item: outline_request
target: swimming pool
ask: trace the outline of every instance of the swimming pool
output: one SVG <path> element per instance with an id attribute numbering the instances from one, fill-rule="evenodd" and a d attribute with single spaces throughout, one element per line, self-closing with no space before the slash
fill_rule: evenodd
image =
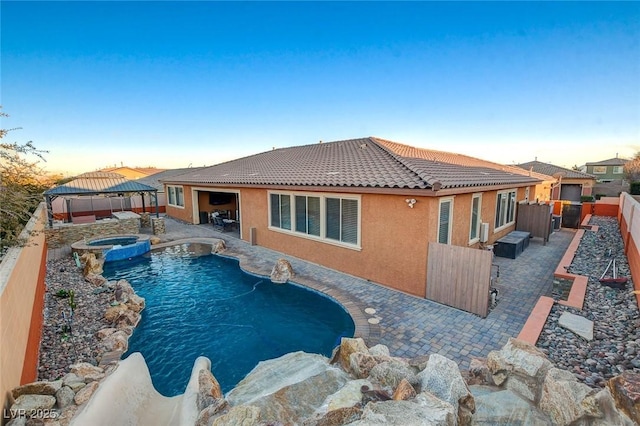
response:
<path id="1" fill-rule="evenodd" d="M 209 254 L 211 246 L 200 244 L 183 244 L 174 246 L 129 260 L 105 264 L 103 275 L 109 279 L 127 279 L 139 295 L 146 299 L 146 307 L 142 314 L 142 319 L 129 341 L 129 352 L 141 352 L 147 361 L 155 388 L 165 396 L 173 396 L 184 392 L 195 360 L 198 356 L 206 356 L 211 360 L 213 372 L 225 393 L 230 390 L 261 361 L 277 357 L 297 350 L 329 356 L 342 336 L 353 336 L 355 327 L 352 319 L 342 307 L 328 297 L 294 284 L 273 284 L 269 279 L 245 273 L 240 269 L 236 260 Z"/>

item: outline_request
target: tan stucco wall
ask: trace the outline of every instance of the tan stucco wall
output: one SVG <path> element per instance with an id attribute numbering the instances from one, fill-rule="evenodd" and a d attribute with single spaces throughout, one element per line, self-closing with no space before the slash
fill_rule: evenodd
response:
<path id="1" fill-rule="evenodd" d="M 403 195 L 361 194 L 361 246 L 359 250 L 310 239 L 294 234 L 268 229 L 268 191 L 264 189 L 243 188 L 239 190 L 241 225 L 241 239 L 250 241 L 250 229 L 255 228 L 255 244 L 319 264 L 421 297 L 426 295 L 427 255 L 429 241 L 437 241 L 439 197 L 408 197 Z M 472 194 L 459 194 L 454 196 L 454 209 L 452 233 L 452 244 L 469 247 Z M 482 192 L 481 221 L 490 224 L 489 243 L 492 243 L 514 229 L 514 224 L 497 232 L 493 231 L 496 205 L 496 191 Z M 167 207 L 167 214 L 193 224 L 191 188 L 184 185 L 185 209 Z M 521 201 L 525 196 L 525 188 L 518 188 L 516 200 Z M 407 197 L 418 200 L 413 208 L 409 208 L 406 202 Z M 199 196 L 199 202 L 208 205 L 208 195 Z M 530 189 L 530 199 L 535 189 L 533 185 Z M 473 243 L 471 247 L 477 247 L 479 243 Z"/>
<path id="2" fill-rule="evenodd" d="M 184 185 L 183 188 L 184 204 L 185 204 L 184 208 L 172 206 L 168 204 L 168 195 L 167 198 L 166 213 L 170 216 L 188 223 L 198 223 L 199 216 L 197 216 L 198 212 L 196 210 L 194 217 L 193 210 L 193 200 L 191 187 Z M 165 188 L 165 193 L 167 193 L 166 190 L 166 185 Z"/>
<path id="3" fill-rule="evenodd" d="M 46 250 L 45 236 L 43 230 L 46 217 L 46 211 L 43 204 L 26 228 L 36 231 L 24 247 L 10 249 L 0 265 L 0 386 L 3 408 L 7 408 L 8 399 L 7 394 L 12 388 L 36 379 L 38 351 L 42 322 L 42 305 L 43 305 Z"/>

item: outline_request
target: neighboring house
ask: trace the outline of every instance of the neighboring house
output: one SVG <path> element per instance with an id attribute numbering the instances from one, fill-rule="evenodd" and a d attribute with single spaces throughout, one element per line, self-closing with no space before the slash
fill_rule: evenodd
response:
<path id="1" fill-rule="evenodd" d="M 525 170 L 530 170 L 534 172 L 553 177 L 553 183 L 548 189 L 546 196 L 553 200 L 581 201 L 581 196 L 589 196 L 593 194 L 593 190 L 596 180 L 595 176 L 585 173 L 542 162 L 536 160 L 529 162 L 516 165 Z"/>
<path id="2" fill-rule="evenodd" d="M 227 211 L 239 223 L 241 239 L 290 255 L 304 259 L 424 298 L 426 291 L 428 245 L 431 241 L 467 247 L 478 247 L 483 236 L 491 243 L 515 229 L 517 203 L 527 201 L 539 180 L 516 166 L 506 166 L 462 155 L 413 147 L 376 138 L 364 138 L 277 149 L 189 172 L 164 180 L 169 197 L 166 210 L 169 216 L 192 223 L 198 223 L 202 212 Z"/>
<path id="3" fill-rule="evenodd" d="M 157 200 L 159 212 L 164 213 L 166 210 L 166 197 L 165 188 L 162 180 L 177 176 L 187 172 L 193 172 L 202 168 L 200 166 L 195 168 L 188 168 L 172 169 L 166 170 L 138 179 L 137 182 L 143 184 L 148 185 L 157 189 Z M 139 212 L 139 208 L 142 204 L 142 197 L 145 196 L 145 206 L 155 206 L 155 199 L 149 194 L 145 194 L 143 195 L 139 195 L 132 197 L 132 204 L 139 207 L 132 210 Z"/>
<path id="4" fill-rule="evenodd" d="M 586 171 L 587 173 L 595 176 L 598 182 L 609 182 L 623 180 L 624 178 L 624 166 L 629 160 L 617 157 L 597 162 L 586 162 Z"/>
<path id="5" fill-rule="evenodd" d="M 121 167 L 104 168 L 98 171 L 105 172 L 110 172 L 119 174 L 127 179 L 135 180 L 149 176 L 163 171 L 166 169 L 160 169 L 152 167 L 148 167 L 146 168 L 121 166 Z"/>

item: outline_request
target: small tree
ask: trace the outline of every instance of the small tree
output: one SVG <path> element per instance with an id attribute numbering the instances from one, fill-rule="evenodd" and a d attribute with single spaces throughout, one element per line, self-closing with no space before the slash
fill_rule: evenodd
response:
<path id="1" fill-rule="evenodd" d="M 640 181 L 640 152 L 637 152 L 632 160 L 629 161 L 624 165 L 623 170 L 625 179 L 630 182 L 636 182 Z"/>
<path id="2" fill-rule="evenodd" d="M 8 143 L 2 141 L 9 132 L 17 129 L 0 129 L 0 259 L 4 254 L 7 248 L 20 243 L 19 236 L 24 227 L 42 199 L 42 193 L 51 185 L 42 169 L 38 165 L 39 161 L 29 161 L 27 157 L 32 156 L 44 161 L 43 154 L 47 151 L 42 151 L 35 148 L 31 141 L 21 144 L 16 142 Z M 0 110 L 0 117 L 8 117 L 5 113 Z"/>

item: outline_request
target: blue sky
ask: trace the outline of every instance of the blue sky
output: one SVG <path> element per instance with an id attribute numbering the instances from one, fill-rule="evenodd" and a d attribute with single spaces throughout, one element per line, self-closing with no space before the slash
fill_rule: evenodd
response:
<path id="1" fill-rule="evenodd" d="M 368 136 L 376 136 L 416 146 L 462 153 L 502 163 L 538 160 L 566 166 L 633 154 L 640 149 L 640 3 L 553 2 L 407 2 L 1 2 L 1 104 L 10 117 L 2 120 L 2 128 L 23 127 L 7 136 L 8 142 L 32 140 L 37 147 L 48 150 L 46 168 L 73 174 L 119 164 L 167 168 L 208 165 L 281 147 Z"/>

